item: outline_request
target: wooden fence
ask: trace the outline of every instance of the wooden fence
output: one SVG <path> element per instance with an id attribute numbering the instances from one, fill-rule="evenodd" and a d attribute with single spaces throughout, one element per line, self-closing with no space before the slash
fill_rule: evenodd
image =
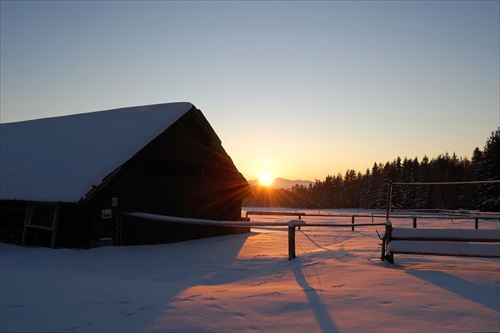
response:
<path id="1" fill-rule="evenodd" d="M 450 212 L 449 214 L 438 213 L 416 214 L 407 214 L 397 213 L 392 215 L 390 219 L 392 220 L 403 219 L 412 219 L 413 224 L 413 228 L 417 228 L 417 219 L 432 219 L 456 221 L 461 220 L 473 220 L 475 229 L 479 229 L 479 220 L 498 220 L 500 223 L 500 213 L 496 214 L 492 213 L 486 214 L 467 214 Z M 251 210 L 246 212 L 246 218 L 248 219 L 250 215 L 284 216 L 297 216 L 300 221 L 305 216 L 309 217 L 344 218 L 350 218 L 352 226 L 356 225 L 354 221 L 358 218 L 370 218 L 373 224 L 377 220 L 387 221 L 386 215 L 381 213 L 361 214 L 314 214 L 303 212 L 268 211 L 255 211 Z M 354 226 L 352 230 L 354 231 Z"/>
<path id="2" fill-rule="evenodd" d="M 247 211 L 247 215 L 264 215 L 287 216 L 298 216 L 299 220 L 292 220 L 288 222 L 262 222 L 240 221 L 221 221 L 164 216 L 145 213 L 129 213 L 123 214 L 143 218 L 167 222 L 172 222 L 190 224 L 215 225 L 230 227 L 264 227 L 269 226 L 288 227 L 288 256 L 290 260 L 296 257 L 295 235 L 296 229 L 301 230 L 302 227 L 349 227 L 354 232 L 356 227 L 385 226 L 386 222 L 384 215 L 370 214 L 307 214 L 304 212 L 280 212 L 276 211 L 272 212 L 268 211 L 267 212 Z M 393 215 L 391 219 L 400 219 L 411 218 L 413 221 L 413 228 L 417 228 L 417 218 L 421 218 L 465 220 L 475 220 L 475 229 L 478 229 L 478 223 L 479 219 L 494 220 L 500 217 L 489 215 L 466 216 L 462 216 L 454 215 L 446 216 L 431 214 L 433 215 L 407 215 Z M 324 222 L 308 223 L 301 219 L 302 216 L 315 217 L 334 217 L 351 218 L 351 224 L 342 223 Z M 371 218 L 372 223 L 355 223 L 355 218 Z M 375 223 L 375 219 L 384 219 L 384 221 L 379 223 Z"/>

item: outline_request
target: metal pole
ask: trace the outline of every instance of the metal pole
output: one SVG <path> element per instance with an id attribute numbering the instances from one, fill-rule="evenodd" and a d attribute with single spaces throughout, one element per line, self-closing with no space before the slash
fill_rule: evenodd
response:
<path id="1" fill-rule="evenodd" d="M 392 181 L 389 181 L 388 188 L 387 206 L 386 219 L 387 220 L 389 220 L 390 216 L 390 214 L 392 203 L 392 185 L 393 187 Z"/>

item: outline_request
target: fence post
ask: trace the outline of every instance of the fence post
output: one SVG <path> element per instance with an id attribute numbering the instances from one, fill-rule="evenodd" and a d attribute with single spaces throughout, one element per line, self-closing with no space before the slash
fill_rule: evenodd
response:
<path id="1" fill-rule="evenodd" d="M 392 224 L 389 219 L 388 221 L 387 219 L 385 227 L 385 232 L 382 243 L 382 247 L 381 260 L 383 261 L 385 261 L 389 258 L 386 258 L 386 250 L 387 244 L 391 241 L 392 237 Z"/>
<path id="2" fill-rule="evenodd" d="M 290 260 L 296 257 L 295 248 L 295 225 L 289 225 L 288 228 L 288 244 L 289 260 Z"/>
<path id="3" fill-rule="evenodd" d="M 413 217 L 413 228 L 417 228 L 417 217 L 413 216 L 412 219 Z"/>
<path id="4" fill-rule="evenodd" d="M 355 215 L 353 215 L 352 218 L 352 231 L 356 230 L 355 229 Z"/>
<path id="5" fill-rule="evenodd" d="M 475 221 L 475 229 L 478 229 L 478 219 L 476 216 Z"/>

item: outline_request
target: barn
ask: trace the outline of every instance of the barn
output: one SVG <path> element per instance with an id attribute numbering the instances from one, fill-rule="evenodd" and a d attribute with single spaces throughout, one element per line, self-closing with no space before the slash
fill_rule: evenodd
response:
<path id="1" fill-rule="evenodd" d="M 118 245 L 153 244 L 235 233 L 249 232 L 249 228 L 245 226 L 235 228 L 154 221 L 129 217 L 124 213 L 141 212 L 175 217 L 233 221 L 241 220 L 241 201 L 251 193 L 249 185 L 222 146 L 221 141 L 200 110 L 191 104 L 183 102 L 133 107 L 2 124 L 0 128 L 1 159 L 0 178 L 0 240 L 26 245 L 79 248 L 86 248 L 105 243 Z"/>

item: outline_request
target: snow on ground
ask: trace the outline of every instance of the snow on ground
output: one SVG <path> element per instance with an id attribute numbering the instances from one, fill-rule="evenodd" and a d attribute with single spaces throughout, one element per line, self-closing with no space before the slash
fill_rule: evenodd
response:
<path id="1" fill-rule="evenodd" d="M 237 332 L 246 331 L 301 332 L 423 332 L 500 332 L 500 263 L 498 259 L 397 255 L 395 265 L 380 261 L 380 242 L 375 231 L 383 232 L 383 227 L 359 227 L 354 232 L 349 228 L 303 227 L 297 233 L 297 258 L 288 261 L 287 230 L 282 227 L 258 227 L 248 234 L 226 236 L 153 246 L 105 247 L 88 250 L 29 248 L 0 244 L 0 332 Z M 474 221 L 446 221 L 429 219 L 418 223 L 427 226 L 432 224 L 453 227 L 474 228 Z M 291 217 L 251 216 L 252 221 L 288 221 Z M 309 218 L 303 220 L 314 222 L 324 220 L 349 223 L 351 218 Z M 480 228 L 498 228 L 499 222 L 480 221 Z M 410 220 L 393 220 L 393 226 L 412 226 Z M 357 219 L 358 224 L 370 219 Z"/>

